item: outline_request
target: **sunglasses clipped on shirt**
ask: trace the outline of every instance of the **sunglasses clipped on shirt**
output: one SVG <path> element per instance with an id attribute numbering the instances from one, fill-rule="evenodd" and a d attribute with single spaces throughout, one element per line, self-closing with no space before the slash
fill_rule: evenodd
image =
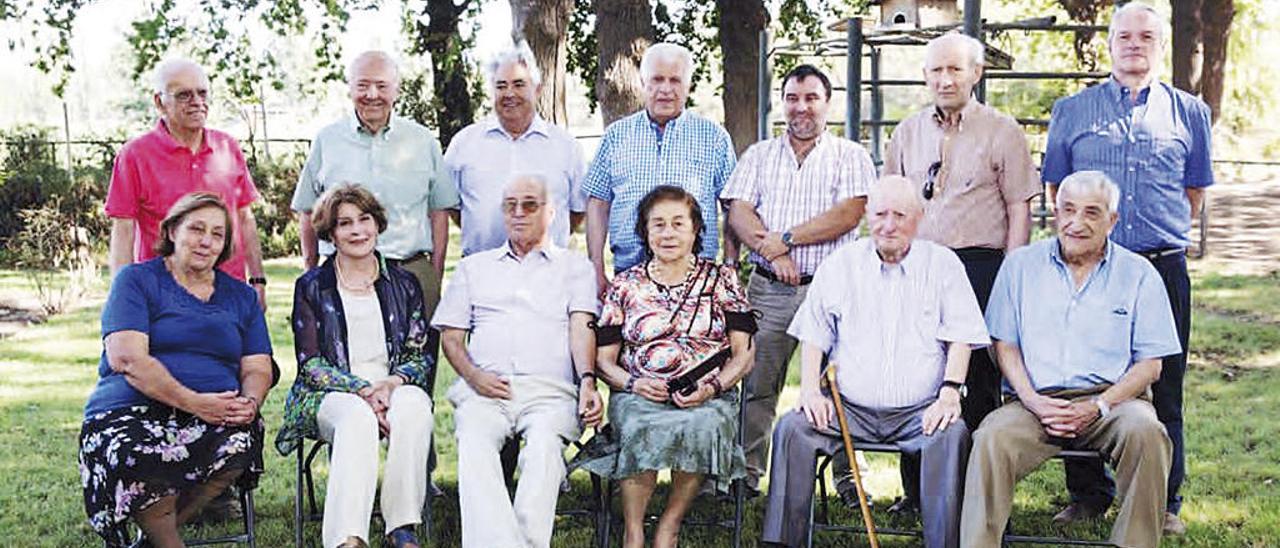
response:
<path id="1" fill-rule="evenodd" d="M 541 209 L 545 202 L 544 201 L 530 200 L 517 201 L 515 200 L 504 200 L 503 205 L 503 211 L 507 214 L 514 214 L 518 207 L 524 214 L 531 214 L 535 213 Z"/>
<path id="2" fill-rule="evenodd" d="M 938 174 L 942 166 L 942 161 L 938 160 L 931 164 L 927 172 L 927 178 L 922 193 L 924 200 L 931 200 L 935 192 L 935 183 Z"/>

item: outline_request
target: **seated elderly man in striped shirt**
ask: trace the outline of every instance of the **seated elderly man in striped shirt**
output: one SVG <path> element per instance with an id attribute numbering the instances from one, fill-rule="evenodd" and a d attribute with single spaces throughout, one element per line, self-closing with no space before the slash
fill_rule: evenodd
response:
<path id="1" fill-rule="evenodd" d="M 784 76 L 782 96 L 787 127 L 784 135 L 755 144 L 744 153 L 720 198 L 730 203 L 729 223 L 741 241 L 751 249 L 749 259 L 754 265 L 747 292 L 753 309 L 763 313 L 756 338 L 756 364 L 746 381 L 746 418 L 744 434 L 749 486 L 755 489 L 765 470 L 778 396 L 786 382 L 788 365 L 798 341 L 786 332 L 820 262 L 840 245 L 853 241 L 864 211 L 868 187 L 875 181 L 875 167 L 862 145 L 826 132 L 827 111 L 830 104 L 831 83 L 826 75 L 811 65 L 799 65 Z"/>
<path id="2" fill-rule="evenodd" d="M 796 411 L 783 416 L 774 432 L 769 490 L 762 541 L 794 547 L 806 545 L 817 454 L 838 451 L 842 441 L 834 423 L 834 402 L 819 388 L 821 358 L 827 353 L 836 376 L 850 435 L 856 441 L 895 444 L 905 452 L 919 455 L 922 467 L 921 483 L 924 545 L 930 548 L 958 547 L 963 465 L 969 442 L 968 430 L 962 418 L 960 393 L 972 350 L 990 343 L 976 299 L 966 277 L 964 267 L 953 251 L 932 242 L 914 239 L 924 211 L 918 189 L 904 177 L 885 177 L 871 189 L 868 207 L 872 238 L 855 241 L 836 250 L 821 264 L 788 332 L 801 341 L 801 393 Z"/>

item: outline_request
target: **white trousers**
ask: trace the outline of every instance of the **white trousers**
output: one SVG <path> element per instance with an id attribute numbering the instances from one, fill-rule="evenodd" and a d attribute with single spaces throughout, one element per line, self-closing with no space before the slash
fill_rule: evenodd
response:
<path id="1" fill-rule="evenodd" d="M 317 418 L 321 436 L 331 445 L 330 469 L 325 499 L 322 537 L 325 548 L 338 546 L 349 537 L 357 537 L 369 542 L 368 531 L 378 479 L 380 447 L 378 423 L 371 407 L 358 395 L 333 391 L 325 396 L 318 410 Z M 390 429 L 380 502 L 381 511 L 387 532 L 402 526 L 420 523 L 428 478 L 428 452 L 433 423 L 431 398 L 419 387 L 404 384 L 393 391 L 387 416 Z"/>
<path id="2" fill-rule="evenodd" d="M 523 376 L 510 378 L 512 399 L 505 400 L 482 397 L 460 379 L 449 389 L 448 396 L 453 404 L 458 455 L 458 482 L 462 527 L 462 547 L 467 548 L 545 548 L 550 546 L 559 488 L 565 474 L 564 447 L 582 434 L 577 417 L 577 398 L 575 389 L 562 381 Z M 518 460 L 519 479 L 513 502 L 508 496 L 499 454 L 506 440 L 517 435 L 524 441 Z"/>

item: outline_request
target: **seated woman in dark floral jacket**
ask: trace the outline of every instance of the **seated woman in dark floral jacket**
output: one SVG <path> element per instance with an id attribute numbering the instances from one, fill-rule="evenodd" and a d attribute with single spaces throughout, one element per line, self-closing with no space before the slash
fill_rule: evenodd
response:
<path id="1" fill-rule="evenodd" d="M 427 462 L 433 422 L 428 382 L 435 361 L 423 353 L 429 330 L 420 286 L 412 273 L 387 263 L 375 249 L 378 235 L 387 227 L 385 210 L 371 193 L 362 187 L 346 185 L 329 190 L 314 210 L 312 221 L 319 237 L 334 244 L 334 255 L 296 281 L 292 319 L 299 372 L 286 401 L 284 424 L 276 440 L 277 450 L 286 455 L 299 447 L 303 438 L 321 439 L 332 445 L 322 533 L 324 547 L 369 545 L 368 530 L 378 480 L 380 437 L 387 438 L 387 450 L 380 504 L 389 546 L 419 546 L 412 529 L 419 523 L 428 482 Z"/>

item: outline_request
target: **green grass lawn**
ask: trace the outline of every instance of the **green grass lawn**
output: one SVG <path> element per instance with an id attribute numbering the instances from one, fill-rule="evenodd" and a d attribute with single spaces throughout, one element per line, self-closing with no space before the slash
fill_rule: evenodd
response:
<path id="1" fill-rule="evenodd" d="M 1274 276 L 1248 277 L 1197 273 L 1194 277 L 1196 307 L 1192 367 L 1187 378 L 1188 481 L 1184 489 L 1188 536 L 1166 541 L 1165 546 L 1260 547 L 1280 545 L 1280 368 L 1274 367 L 1280 347 L 1280 281 Z M 99 299 L 0 342 L 0 532 L 12 545 L 61 547 L 101 545 L 85 522 L 76 465 L 76 450 L 83 403 L 94 385 L 99 354 Z M 295 261 L 274 261 L 269 267 L 269 325 L 285 377 L 264 406 L 270 439 L 280 423 L 283 397 L 295 371 L 288 317 L 293 280 L 299 272 Z M 291 545 L 294 462 L 267 448 L 267 471 L 256 494 L 260 545 L 270 547 Z M 452 410 L 443 395 L 455 376 L 447 366 L 442 367 L 436 390 L 436 429 L 441 463 L 434 477 L 448 495 L 435 506 L 439 546 L 457 546 L 459 539 Z M 1057 534 L 1049 519 L 1064 500 L 1061 465 L 1047 465 L 1019 485 L 1013 525 L 1021 532 Z M 894 456 L 871 455 L 867 486 L 881 509 L 900 493 Z M 586 522 L 566 518 L 556 524 L 555 546 L 588 546 L 591 530 Z M 747 546 L 755 546 L 762 516 L 762 500 L 749 503 L 744 534 Z M 727 536 L 688 530 L 685 546 L 726 546 Z M 582 474 L 574 474 L 574 490 L 560 501 L 564 508 L 587 498 L 590 484 Z M 1068 529 L 1067 533 L 1105 537 L 1114 511 L 1103 521 Z M 817 540 L 821 546 L 864 546 L 862 538 L 823 536 Z M 0 290 L 18 288 L 25 283 L 17 272 L 0 272 Z M 914 527 L 913 522 L 892 520 L 878 512 L 877 524 Z M 915 541 L 884 538 L 884 546 L 913 546 Z M 795 397 L 794 387 L 783 394 L 783 406 L 789 408 Z M 858 518 L 844 509 L 836 514 L 851 524 Z M 319 525 L 311 524 L 307 532 L 309 539 L 318 539 Z M 706 500 L 697 511 L 717 510 L 715 503 Z"/>

